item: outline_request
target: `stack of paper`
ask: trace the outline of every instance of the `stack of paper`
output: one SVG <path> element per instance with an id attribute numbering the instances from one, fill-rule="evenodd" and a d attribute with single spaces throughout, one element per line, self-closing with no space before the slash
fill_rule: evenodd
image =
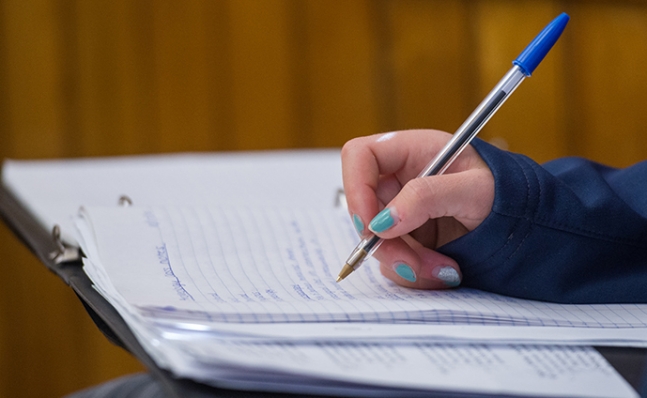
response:
<path id="1" fill-rule="evenodd" d="M 252 389 L 348 394 L 403 393 L 414 394 L 428 389 L 514 394 L 604 396 L 634 396 L 630 388 L 594 349 L 578 345 L 597 343 L 640 346 L 647 344 L 647 305 L 563 305 L 520 300 L 467 289 L 440 291 L 421 291 L 402 288 L 380 276 L 377 265 L 371 261 L 342 283 L 335 283 L 336 272 L 358 238 L 344 210 L 329 208 L 209 206 L 169 207 L 85 207 L 76 220 L 79 241 L 86 255 L 85 269 L 99 291 L 121 312 L 153 359 L 176 374 L 221 386 Z"/>

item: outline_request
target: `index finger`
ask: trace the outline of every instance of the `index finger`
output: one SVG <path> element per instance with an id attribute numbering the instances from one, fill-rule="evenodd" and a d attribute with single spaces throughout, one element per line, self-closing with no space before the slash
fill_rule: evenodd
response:
<path id="1" fill-rule="evenodd" d="M 411 130 L 380 134 L 364 137 L 356 138 L 346 143 L 342 149 L 342 167 L 343 183 L 349 210 L 352 216 L 356 228 L 360 234 L 366 233 L 365 225 L 380 211 L 380 192 L 393 192 L 395 186 L 401 186 L 409 180 L 416 177 L 420 171 L 424 168 L 438 150 L 450 139 L 450 135 L 443 132 L 431 130 Z M 388 175 L 393 178 L 380 178 Z M 399 180 L 399 184 L 394 183 Z"/>

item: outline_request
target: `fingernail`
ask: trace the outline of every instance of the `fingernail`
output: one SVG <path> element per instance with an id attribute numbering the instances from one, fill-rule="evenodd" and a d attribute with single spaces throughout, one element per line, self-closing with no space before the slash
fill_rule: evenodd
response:
<path id="1" fill-rule="evenodd" d="M 416 280 L 416 276 L 414 272 L 411 267 L 406 264 L 402 263 L 396 263 L 394 266 L 394 271 L 402 278 L 410 282 L 415 282 Z"/>
<path id="2" fill-rule="evenodd" d="M 352 218 L 354 226 L 359 235 L 363 235 L 362 234 L 364 230 L 364 224 L 361 219 L 357 214 L 353 214 Z"/>
<path id="3" fill-rule="evenodd" d="M 373 218 L 369 225 L 369 229 L 375 233 L 379 233 L 384 231 L 394 226 L 397 221 L 397 217 L 395 213 L 394 209 L 389 208 L 385 208 Z"/>
<path id="4" fill-rule="evenodd" d="M 447 266 L 438 266 L 432 271 L 432 275 L 445 283 L 449 287 L 455 287 L 457 286 L 462 282 L 458 273 L 453 267 Z"/>

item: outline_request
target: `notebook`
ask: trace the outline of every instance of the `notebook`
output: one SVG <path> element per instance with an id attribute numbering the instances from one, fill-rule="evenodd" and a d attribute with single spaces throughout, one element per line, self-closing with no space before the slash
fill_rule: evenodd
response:
<path id="1" fill-rule="evenodd" d="M 335 277 L 345 258 L 359 239 L 344 209 L 329 207 L 208 206 L 114 207 L 83 207 L 76 221 L 79 239 L 90 261 L 101 266 L 122 297 L 144 317 L 192 322 L 276 323 L 341 322 L 460 324 L 625 329 L 647 328 L 647 304 L 569 305 L 523 300 L 465 288 L 430 291 L 403 288 L 381 276 L 377 262 L 372 259 L 344 282 L 336 283 Z"/>

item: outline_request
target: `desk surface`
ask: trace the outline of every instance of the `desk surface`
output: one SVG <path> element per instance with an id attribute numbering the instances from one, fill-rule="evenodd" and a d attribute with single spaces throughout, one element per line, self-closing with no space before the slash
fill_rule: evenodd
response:
<path id="1" fill-rule="evenodd" d="M 142 362 L 168 395 L 175 397 L 260 397 L 285 396 L 285 394 L 255 393 L 217 389 L 185 379 L 176 379 L 168 372 L 158 367 L 141 346 L 118 313 L 92 286 L 90 281 L 83 271 L 78 261 L 62 265 L 55 264 L 49 257 L 49 253 L 53 252 L 56 248 L 50 232 L 46 231 L 7 189 L 2 185 L 0 189 L 0 215 L 6 223 L 43 264 L 57 275 L 74 290 L 96 324 L 109 340 L 127 350 Z M 647 393 L 647 349 L 608 347 L 595 347 L 607 360 L 637 391 L 641 391 L 644 397 Z M 438 393 L 438 396 L 448 396 L 444 393 Z M 461 394 L 452 394 L 452 396 L 461 396 Z M 431 396 L 428 392 L 424 396 Z"/>

